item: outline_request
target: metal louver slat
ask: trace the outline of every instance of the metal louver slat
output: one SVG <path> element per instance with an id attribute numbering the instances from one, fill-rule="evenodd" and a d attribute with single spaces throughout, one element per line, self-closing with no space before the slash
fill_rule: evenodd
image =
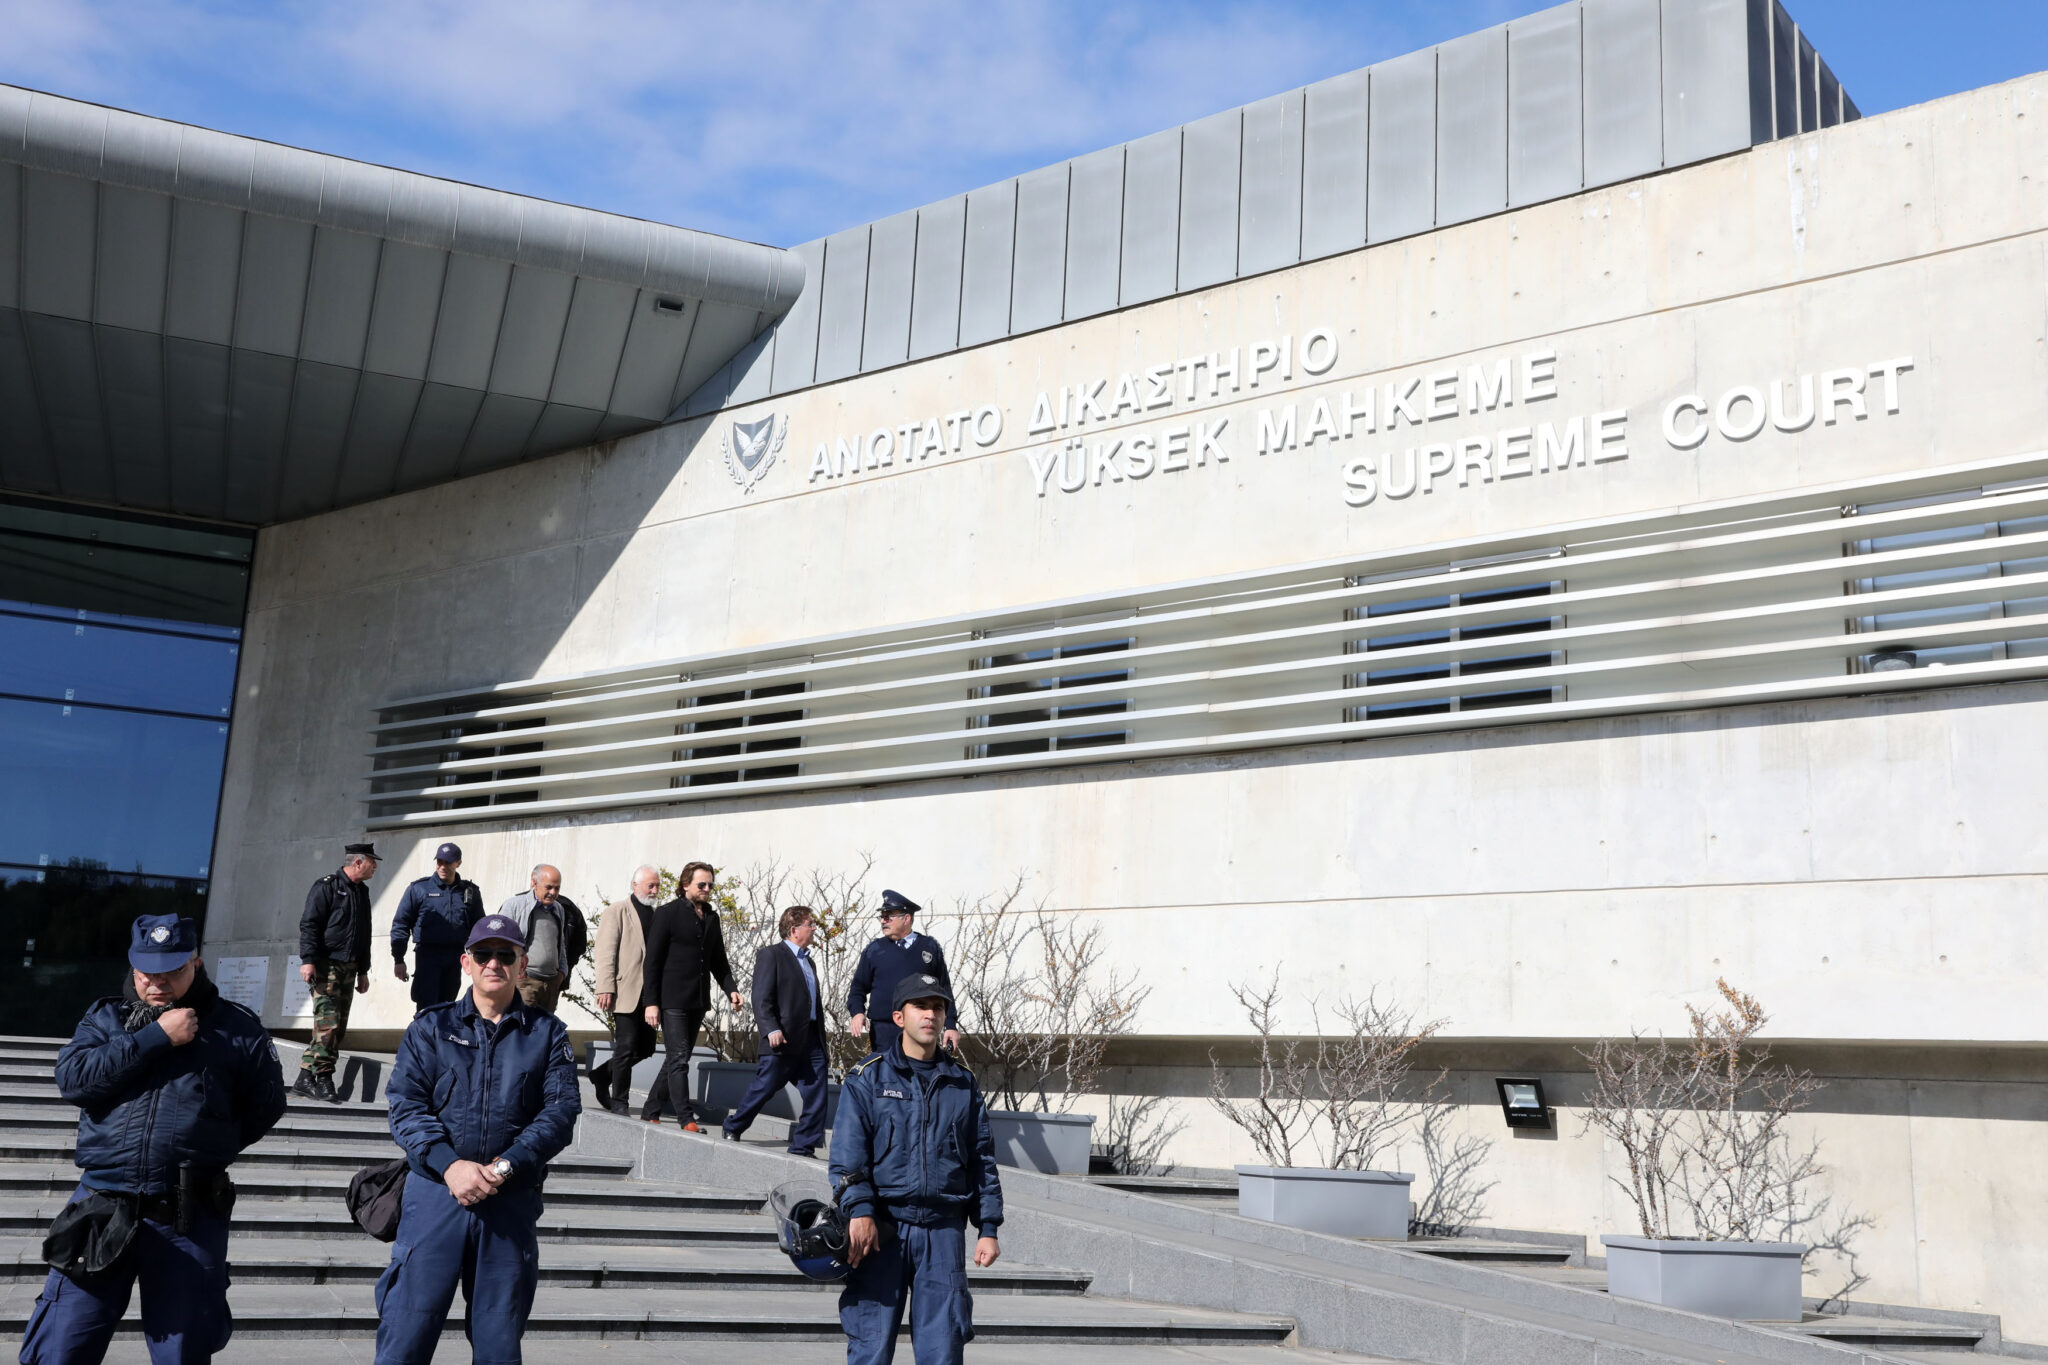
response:
<path id="1" fill-rule="evenodd" d="M 377 827 L 582 811 L 1071 764 L 1192 755 L 1460 728 L 2048 676 L 2048 453 L 1719 504 L 941 621 L 387 703 L 372 728 L 369 819 Z"/>

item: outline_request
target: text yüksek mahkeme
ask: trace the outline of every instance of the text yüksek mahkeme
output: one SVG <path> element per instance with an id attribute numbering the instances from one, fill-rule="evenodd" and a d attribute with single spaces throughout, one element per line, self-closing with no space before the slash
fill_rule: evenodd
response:
<path id="1" fill-rule="evenodd" d="M 1559 398 L 1557 352 L 1546 348 L 1267 406 L 1253 411 L 1090 439 L 1077 433 L 1022 450 L 1038 497 L 1064 493 L 1226 464 L 1245 442 L 1258 458 L 1428 428 L 1443 421 L 1495 413 L 1497 422 L 1535 406 L 1528 422 L 1503 421 L 1495 430 L 1357 455 L 1342 467 L 1343 495 L 1354 508 L 1436 492 L 1614 463 L 1630 457 L 1627 409 L 1544 417 L 1543 404 Z M 1666 405 L 1660 429 L 1669 448 L 1695 450 L 1714 437 L 1741 444 L 1770 426 L 1784 434 L 1869 417 L 1873 404 L 1886 416 L 1899 412 L 1899 376 L 1913 369 L 1912 357 L 1898 357 L 1760 386 L 1736 385 L 1711 402 L 1698 394 L 1685 394 Z M 1110 418 L 1124 406 L 1068 402 L 1069 389 L 1053 409 L 1042 394 L 1033 432 Z M 1235 387 L 1235 354 L 1209 360 L 1209 397 Z M 1328 347 L 1314 352 L 1314 374 L 1335 364 L 1335 336 L 1316 332 Z M 1202 369 L 1160 366 L 1185 378 L 1176 395 L 1193 398 Z"/>
<path id="2" fill-rule="evenodd" d="M 1296 338 L 1291 334 L 1226 351 L 1196 355 L 1107 378 L 1041 391 L 1035 396 L 1027 429 L 1032 436 L 1041 436 L 1250 390 L 1293 382 L 1297 371 L 1312 378 L 1327 373 L 1338 361 L 1336 332 L 1325 327 Z M 863 436 L 842 436 L 817 443 L 810 464 L 808 483 L 835 480 L 964 453 L 967 443 L 984 450 L 1001 440 L 1004 416 L 996 404 L 984 404 L 924 420 L 877 428 Z M 1199 425 L 1203 434 L 1175 437 L 1173 428 L 1163 434 L 1162 468 L 1182 469 L 1188 441 L 1195 441 L 1195 458 L 1205 459 L 1200 442 L 1221 434 L 1226 422 Z"/>

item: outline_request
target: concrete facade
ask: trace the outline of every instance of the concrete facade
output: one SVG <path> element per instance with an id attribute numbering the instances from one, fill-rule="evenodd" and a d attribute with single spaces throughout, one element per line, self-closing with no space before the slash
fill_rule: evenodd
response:
<path id="1" fill-rule="evenodd" d="M 2048 441 L 2048 78 L 2034 77 L 1549 203 L 793 394 L 444 486 L 265 530 L 259 544 L 217 849 L 207 955 L 268 959 L 267 1018 L 278 1023 L 303 889 L 363 833 L 370 723 L 391 700 L 1202 577 L 2034 453 Z M 1813 1119 L 1846 1201 L 1873 1215 L 1868 1298 L 2004 1312 L 2009 1336 L 2048 1341 L 2043 1306 L 2048 1037 L 2038 905 L 2048 865 L 2031 756 L 2048 744 L 2048 682 L 1634 716 L 808 793 L 721 796 L 674 807 L 380 830 L 379 924 L 446 836 L 494 903 L 545 857 L 587 908 L 643 861 L 839 867 L 872 852 L 883 880 L 935 904 L 988 892 L 1021 872 L 1053 908 L 1093 919 L 1153 991 L 1139 1025 L 1185 1067 L 1242 1030 L 1227 985 L 1280 965 L 1297 1001 L 1377 984 L 1448 1024 L 1445 1038 L 1473 1048 L 1471 1122 L 1496 1138 L 1492 1223 L 1576 1232 L 1628 1231 L 1595 1140 L 1510 1141 L 1485 1078 L 1525 1045 L 1676 1028 L 1724 975 L 1774 1010 L 1773 1037 L 1828 1045 L 1829 1098 Z M 1629 457 L 1557 475 L 1346 506 L 1345 463 L 1415 435 L 1259 455 L 1255 411 L 1419 372 L 1515 357 L 1555 350 L 1559 414 L 1629 413 Z M 1229 459 L 1170 476 L 1040 494 L 1028 425 L 1038 392 L 1327 327 L 1337 339 L 1334 369 L 1187 405 L 1194 418 L 1231 419 Z M 1911 356 L 1895 413 L 1872 398 L 1866 418 L 1673 450 L 1657 431 L 1670 400 Z M 1000 440 L 918 464 L 812 480 L 814 446 L 986 402 L 1004 413 Z M 719 454 L 726 422 L 787 417 L 783 464 L 744 492 Z M 1250 1154 L 1194 1099 L 1182 1162 L 1219 1166 Z M 411 1011 L 383 961 L 356 1027 L 396 1028 Z M 1499 427 L 1489 414 L 1444 422 L 1444 439 Z M 1139 1084 L 1199 1096 L 1170 1065 Z"/>

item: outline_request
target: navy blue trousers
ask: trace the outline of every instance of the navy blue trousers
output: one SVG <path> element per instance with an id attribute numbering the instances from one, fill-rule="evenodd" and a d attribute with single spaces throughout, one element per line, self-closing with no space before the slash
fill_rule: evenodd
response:
<path id="1" fill-rule="evenodd" d="M 113 1268 L 87 1285 L 51 1270 L 32 1311 L 18 1358 L 20 1365 L 100 1365 L 139 1279 L 141 1319 L 150 1360 L 156 1365 L 202 1365 L 229 1342 L 233 1322 L 228 1306 L 227 1222 L 210 1215 L 200 1215 L 190 1236 L 179 1236 L 171 1225 L 150 1220 L 140 1222 L 130 1249 Z M 72 1195 L 72 1203 L 87 1193 L 82 1186 Z"/>
<path id="2" fill-rule="evenodd" d="M 432 1359 L 459 1284 L 467 1306 L 465 1329 L 476 1365 L 521 1365 L 521 1342 L 535 1294 L 538 1267 L 535 1228 L 543 1206 L 539 1194 L 528 1188 L 502 1190 L 472 1207 L 461 1206 L 445 1185 L 409 1171 L 403 1191 L 400 1223 L 389 1266 L 376 1283 L 375 1300 L 379 1315 L 376 1365 L 422 1365 Z"/>
<path id="3" fill-rule="evenodd" d="M 829 1067 L 825 1050 L 821 1042 L 802 1054 L 785 1047 L 782 1051 L 764 1051 L 757 1065 L 757 1073 L 739 1106 L 723 1121 L 726 1133 L 736 1136 L 743 1133 L 766 1104 L 789 1083 L 797 1085 L 802 1111 L 790 1135 L 789 1151 L 811 1154 L 824 1137 L 826 1091 Z"/>
<path id="4" fill-rule="evenodd" d="M 420 948 L 416 951 L 413 973 L 410 985 L 410 997 L 415 1004 L 415 1016 L 428 1008 L 451 1001 L 459 994 L 463 984 L 460 950 Z"/>
<path id="5" fill-rule="evenodd" d="M 966 1282 L 966 1234 L 964 1222 L 936 1227 L 897 1225 L 849 1276 L 839 1301 L 842 1326 L 847 1338 L 847 1365 L 890 1365 L 908 1301 L 915 1365 L 962 1365 L 964 1344 L 972 1339 L 972 1297 Z"/>

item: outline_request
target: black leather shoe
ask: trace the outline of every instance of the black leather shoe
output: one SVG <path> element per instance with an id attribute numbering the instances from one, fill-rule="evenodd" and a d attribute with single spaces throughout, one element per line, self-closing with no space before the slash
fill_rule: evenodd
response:
<path id="1" fill-rule="evenodd" d="M 721 1127 L 721 1136 L 723 1140 L 737 1142 L 741 1141 L 741 1135 L 725 1128 Z"/>
<path id="2" fill-rule="evenodd" d="M 599 1068 L 591 1073 L 590 1078 L 599 1108 L 613 1112 L 609 1066 Z"/>
<path id="3" fill-rule="evenodd" d="M 624 1117 L 632 1117 L 632 1112 L 628 1103 L 621 1099 L 615 1099 L 602 1106 L 610 1113 Z"/>
<path id="4" fill-rule="evenodd" d="M 816 1153 L 815 1148 L 810 1148 L 800 1149 L 792 1148 L 787 1150 L 787 1154 L 798 1157 L 815 1159 Z"/>
<path id="5" fill-rule="evenodd" d="M 306 1098 L 317 1098 L 317 1087 L 313 1075 L 305 1069 L 301 1069 L 291 1089 L 292 1094 Z"/>

